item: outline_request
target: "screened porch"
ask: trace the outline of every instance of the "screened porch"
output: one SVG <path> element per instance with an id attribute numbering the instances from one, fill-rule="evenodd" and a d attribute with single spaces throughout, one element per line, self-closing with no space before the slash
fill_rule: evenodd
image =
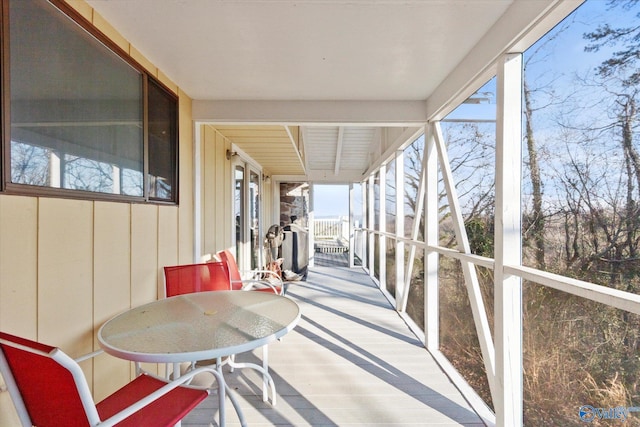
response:
<path id="1" fill-rule="evenodd" d="M 301 325 L 273 347 L 269 362 L 278 388 L 279 404 L 272 408 L 257 397 L 258 378 L 238 371 L 227 376 L 241 397 L 250 425 L 408 425 L 581 425 L 588 420 L 618 418 L 639 426 L 640 388 L 640 187 L 638 33 L 639 2 L 591 0 L 491 0 L 483 1 L 361 0 L 197 1 L 185 0 L 2 0 L 2 181 L 0 185 L 0 330 L 64 348 L 73 357 L 99 350 L 96 331 L 115 314 L 164 298 L 163 266 L 202 262 L 221 250 L 233 251 L 243 271 L 263 267 L 263 238 L 271 225 L 287 226 L 295 217 L 308 232 L 308 280 L 290 284 L 290 295 L 304 309 Z M 131 363 L 103 356 L 82 366 L 97 401 L 134 377 Z M 322 206 L 314 197 L 315 185 L 347 185 L 349 211 L 338 231 L 315 231 Z M 15 425 L 13 407 L 0 381 L 0 425 Z M 202 425 L 214 402 L 207 400 L 184 424 Z"/>
<path id="2" fill-rule="evenodd" d="M 419 340 L 371 278 L 361 268 L 349 269 L 347 255 L 317 253 L 315 264 L 306 281 L 291 282 L 287 294 L 300 305 L 303 316 L 298 326 L 281 341 L 270 346 L 270 371 L 276 383 L 278 397 L 276 407 L 261 401 L 262 378 L 253 371 L 237 371 L 225 374 L 227 383 L 238 393 L 248 426 L 285 425 L 292 426 L 366 426 L 379 425 L 390 426 L 425 425 L 478 427 L 486 425 Z M 217 409 L 217 400 L 213 395 L 182 422 L 184 426 L 208 427 Z M 238 355 L 240 361 L 259 362 L 259 353 Z M 239 425 L 237 417 L 231 412 L 227 421 L 228 426 Z"/>

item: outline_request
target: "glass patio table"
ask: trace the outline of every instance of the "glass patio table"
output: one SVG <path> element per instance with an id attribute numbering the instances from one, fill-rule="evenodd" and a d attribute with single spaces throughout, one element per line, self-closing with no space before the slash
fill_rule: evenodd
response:
<path id="1" fill-rule="evenodd" d="M 99 344 L 105 352 L 116 357 L 137 362 L 160 363 L 174 363 L 174 375 L 179 375 L 178 363 L 215 359 L 245 352 L 267 345 L 291 331 L 300 319 L 300 307 L 290 298 L 270 293 L 243 291 L 216 291 L 185 294 L 152 302 L 126 311 L 107 321 L 98 331 Z M 232 398 L 236 411 L 239 409 Z"/>

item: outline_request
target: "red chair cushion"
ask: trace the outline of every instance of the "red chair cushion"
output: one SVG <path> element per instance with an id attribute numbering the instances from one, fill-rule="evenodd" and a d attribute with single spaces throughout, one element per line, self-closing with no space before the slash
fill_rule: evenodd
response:
<path id="1" fill-rule="evenodd" d="M 133 427 L 150 426 L 158 427 L 165 426 L 173 426 L 183 418 L 194 408 L 208 396 L 207 390 L 202 390 L 182 387 L 178 387 L 116 425 L 122 427 L 129 426 Z M 164 386 L 166 383 L 150 376 L 143 374 L 96 405 L 100 418 L 104 420 Z"/>

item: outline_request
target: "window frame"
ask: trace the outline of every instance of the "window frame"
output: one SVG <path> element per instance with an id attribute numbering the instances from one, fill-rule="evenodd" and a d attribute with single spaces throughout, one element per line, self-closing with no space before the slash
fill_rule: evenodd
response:
<path id="1" fill-rule="evenodd" d="M 9 3 L 16 0 L 0 0 L 0 33 L 2 37 L 0 48 L 0 125 L 2 126 L 0 148 L 0 190 L 1 194 L 50 197 L 102 201 L 106 201 L 168 205 L 179 205 L 179 97 L 175 92 L 153 75 L 127 52 L 96 27 L 78 11 L 62 0 L 44 0 L 86 32 L 88 37 L 93 37 L 123 61 L 140 73 L 142 80 L 142 95 L 143 127 L 142 131 L 143 169 L 143 192 L 142 196 L 135 196 L 15 183 L 11 182 L 11 98 L 10 87 L 11 83 L 10 68 Z M 150 195 L 150 169 L 149 164 L 151 157 L 149 150 L 149 87 L 152 83 L 172 106 L 171 133 L 170 141 L 172 154 L 171 163 L 172 173 L 171 180 L 171 197 L 166 199 Z"/>

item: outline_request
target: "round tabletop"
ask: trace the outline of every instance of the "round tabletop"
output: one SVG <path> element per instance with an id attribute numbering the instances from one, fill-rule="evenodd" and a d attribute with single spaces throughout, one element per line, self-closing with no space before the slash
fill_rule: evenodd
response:
<path id="1" fill-rule="evenodd" d="M 212 359 L 253 350 L 279 338 L 294 328 L 300 318 L 300 309 L 294 301 L 287 297 L 264 292 L 240 291 L 215 291 L 186 294 L 159 300 L 134 308 L 116 316 L 105 323 L 98 332 L 98 339 L 104 351 L 116 357 L 139 362 L 171 363 Z"/>

